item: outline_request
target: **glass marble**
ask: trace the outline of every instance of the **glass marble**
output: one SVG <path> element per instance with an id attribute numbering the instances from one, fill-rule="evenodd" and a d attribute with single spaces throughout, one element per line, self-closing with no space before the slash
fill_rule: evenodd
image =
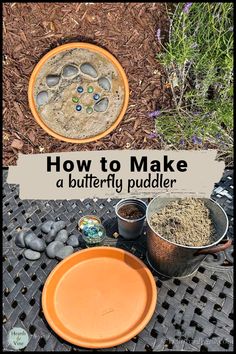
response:
<path id="1" fill-rule="evenodd" d="M 80 85 L 77 89 L 78 92 L 81 93 L 83 92 L 83 87 L 81 86 Z"/>
<path id="2" fill-rule="evenodd" d="M 99 94 L 94 94 L 93 98 L 95 99 L 93 100 L 97 100 L 101 97 L 100 96 Z"/>
<path id="3" fill-rule="evenodd" d="M 90 114 L 93 112 L 93 108 L 91 107 L 87 107 L 86 111 L 89 115 Z"/>
<path id="4" fill-rule="evenodd" d="M 76 105 L 76 109 L 77 111 L 81 111 L 82 110 L 82 106 L 80 105 Z"/>
<path id="5" fill-rule="evenodd" d="M 106 235 L 106 231 L 103 225 L 99 224 L 89 224 L 85 225 L 82 231 L 82 237 L 85 242 L 87 247 L 92 247 L 102 245 Z"/>
<path id="6" fill-rule="evenodd" d="M 93 93 L 94 90 L 92 86 L 89 86 L 87 89 L 88 94 L 89 93 Z"/>

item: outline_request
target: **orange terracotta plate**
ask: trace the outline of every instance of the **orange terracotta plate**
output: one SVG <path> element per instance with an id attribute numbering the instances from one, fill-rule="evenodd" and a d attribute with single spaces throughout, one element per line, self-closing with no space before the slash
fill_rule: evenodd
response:
<path id="1" fill-rule="evenodd" d="M 128 80 L 124 70 L 121 65 L 115 57 L 110 53 L 106 50 L 98 46 L 89 43 L 79 42 L 69 43 L 57 47 L 53 49 L 43 56 L 34 69 L 29 80 L 28 95 L 29 106 L 34 117 L 36 121 L 47 133 L 56 138 L 62 141 L 73 143 L 86 143 L 90 142 L 95 141 L 102 138 L 108 134 L 116 128 L 121 121 L 125 113 L 128 106 L 129 96 L 129 89 Z M 124 88 L 124 100 L 123 105 L 119 114 L 116 119 L 109 128 L 105 130 L 105 131 L 94 136 L 81 139 L 71 138 L 61 135 L 57 133 L 47 126 L 41 117 L 37 110 L 33 95 L 34 87 L 38 74 L 43 66 L 49 59 L 58 54 L 66 50 L 74 49 L 75 48 L 80 48 L 89 50 L 97 53 L 106 58 L 110 62 L 112 63 L 117 70 L 123 82 Z"/>
<path id="2" fill-rule="evenodd" d="M 147 324 L 151 318 L 155 309 L 157 298 L 157 289 L 153 276 L 144 263 L 130 253 L 123 250 L 111 247 L 95 247 L 77 252 L 58 264 L 50 274 L 43 289 L 42 300 L 43 312 L 51 328 L 63 339 L 75 345 L 87 348 L 105 348 L 112 347 L 127 341 L 139 333 Z"/>

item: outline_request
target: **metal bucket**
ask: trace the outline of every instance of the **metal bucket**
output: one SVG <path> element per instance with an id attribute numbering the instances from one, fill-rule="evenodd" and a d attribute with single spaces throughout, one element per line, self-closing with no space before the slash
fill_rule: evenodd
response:
<path id="1" fill-rule="evenodd" d="M 147 205 L 146 204 L 146 203 L 139 199 L 131 198 L 125 198 L 127 199 L 123 199 L 116 204 L 115 209 L 118 221 L 118 231 L 121 236 L 128 240 L 132 240 L 138 238 L 141 234 L 143 230 Z M 133 220 L 127 219 L 124 218 L 119 215 L 119 209 L 125 205 L 135 205 L 139 207 L 144 213 L 143 217 L 138 219 Z"/>
<path id="2" fill-rule="evenodd" d="M 200 198 L 210 210 L 212 220 L 216 229 L 217 236 L 217 240 L 213 243 L 207 246 L 197 247 L 184 246 L 167 240 L 160 235 L 156 233 L 150 224 L 150 219 L 153 213 L 160 211 L 162 209 L 168 204 L 173 201 L 181 199 L 181 198 L 170 197 L 167 195 L 162 195 L 153 199 L 149 204 L 146 211 L 147 227 L 147 249 L 148 247 L 147 258 L 148 262 L 152 268 L 160 274 L 166 277 L 183 277 L 191 275 L 197 270 L 200 264 L 207 255 L 216 253 L 226 249 L 233 243 L 229 240 L 223 244 L 218 245 L 225 235 L 228 228 L 228 219 L 226 214 L 219 204 L 211 199 L 205 198 Z"/>

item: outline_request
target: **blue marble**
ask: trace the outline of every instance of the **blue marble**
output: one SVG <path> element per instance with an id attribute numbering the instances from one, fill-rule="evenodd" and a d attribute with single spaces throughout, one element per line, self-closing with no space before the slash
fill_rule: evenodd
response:
<path id="1" fill-rule="evenodd" d="M 83 87 L 81 86 L 80 85 L 77 89 L 78 92 L 81 93 L 83 92 Z"/>
<path id="2" fill-rule="evenodd" d="M 82 106 L 78 104 L 77 106 L 76 104 L 76 109 L 77 111 L 81 111 L 82 110 Z"/>
<path id="3" fill-rule="evenodd" d="M 94 94 L 93 98 L 95 99 L 93 100 L 97 100 L 101 97 L 100 96 L 99 94 Z"/>

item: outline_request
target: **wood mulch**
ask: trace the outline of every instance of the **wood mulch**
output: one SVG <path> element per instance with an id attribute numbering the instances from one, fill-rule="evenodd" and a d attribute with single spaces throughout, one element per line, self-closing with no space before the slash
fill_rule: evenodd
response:
<path id="1" fill-rule="evenodd" d="M 29 154 L 70 151 L 116 149 L 159 149 L 162 143 L 156 138 L 151 136 L 155 129 L 153 119 L 147 115 L 157 109 L 168 108 L 171 104 L 171 96 L 161 67 L 155 58 L 160 49 L 156 36 L 156 32 L 159 27 L 163 38 L 167 37 L 168 25 L 165 3 L 4 3 L 3 8 L 3 108 L 3 166 L 16 165 L 18 153 Z M 84 41 L 96 44 L 106 49 L 116 56 L 127 73 L 130 87 L 130 97 L 129 106 L 123 120 L 115 130 L 104 138 L 96 142 L 82 145 L 65 143 L 53 138 L 44 132 L 35 121 L 29 109 L 27 98 L 28 81 L 33 68 L 44 54 L 58 45 L 74 41 Z"/>

